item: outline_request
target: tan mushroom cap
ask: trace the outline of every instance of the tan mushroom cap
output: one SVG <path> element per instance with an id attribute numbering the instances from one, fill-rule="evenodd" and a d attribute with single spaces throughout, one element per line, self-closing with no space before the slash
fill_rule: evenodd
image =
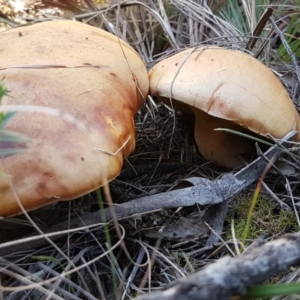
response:
<path id="1" fill-rule="evenodd" d="M 257 134 L 264 136 L 268 133 L 277 138 L 281 138 L 291 130 L 300 130 L 300 123 L 299 116 L 286 90 L 273 72 L 253 57 L 240 51 L 210 46 L 211 47 L 193 48 L 187 49 L 157 63 L 149 72 L 150 86 L 150 94 L 159 97 L 165 102 L 170 103 L 169 98 L 173 99 L 174 108 L 180 102 L 183 111 L 182 105 L 186 104 L 192 109 L 196 116 L 195 137 L 199 150 L 206 159 L 231 168 L 241 165 L 242 158 L 250 154 L 254 146 L 251 141 L 226 132 L 214 131 L 214 128 L 228 128 L 248 133 L 248 130 Z"/>
<path id="2" fill-rule="evenodd" d="M 79 124 L 84 123 L 87 129 L 83 130 L 74 124 L 65 120 L 61 115 L 57 117 L 36 112 L 18 112 L 7 124 L 6 129 L 25 134 L 31 140 L 25 144 L 0 143 L 1 149 L 15 146 L 25 148 L 25 152 L 0 159 L 0 195 L 0 216 L 11 216 L 21 212 L 11 186 L 27 211 L 31 210 L 55 201 L 73 199 L 96 189 L 117 176 L 121 169 L 124 160 L 135 148 L 135 130 L 133 117 L 144 101 L 148 93 L 149 85 L 146 69 L 140 57 L 127 43 L 100 29 L 77 22 L 64 20 L 49 22 L 8 30 L 0 34 L 0 75 L 9 94 L 3 98 L 3 105 L 37 105 L 57 109 L 63 113 L 68 113 L 75 117 Z"/>

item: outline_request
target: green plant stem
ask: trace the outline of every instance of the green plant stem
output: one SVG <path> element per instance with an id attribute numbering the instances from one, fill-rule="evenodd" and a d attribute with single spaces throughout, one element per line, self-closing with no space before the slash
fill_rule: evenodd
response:
<path id="1" fill-rule="evenodd" d="M 109 248 L 113 247 L 112 246 L 111 237 L 109 233 L 109 228 L 107 222 L 107 220 L 103 203 L 103 199 L 99 188 L 98 190 L 97 188 L 96 193 L 97 199 L 100 210 L 101 218 L 105 223 L 103 227 L 105 236 L 106 242 Z M 110 251 L 109 254 L 109 258 L 112 274 L 113 289 L 116 294 L 117 291 L 117 279 L 115 266 L 114 261 L 115 261 L 114 258 L 112 251 Z M 115 295 L 115 296 L 117 300 L 117 295 Z"/>
<path id="2" fill-rule="evenodd" d="M 289 283 L 287 284 L 273 284 L 275 285 L 270 284 L 266 285 L 251 287 L 247 292 L 245 296 L 248 297 L 255 298 L 281 296 L 285 295 L 298 294 L 300 293 L 300 283 Z"/>

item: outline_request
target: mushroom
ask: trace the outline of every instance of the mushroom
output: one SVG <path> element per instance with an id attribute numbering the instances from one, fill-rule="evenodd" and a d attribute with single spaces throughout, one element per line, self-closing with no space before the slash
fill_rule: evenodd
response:
<path id="1" fill-rule="evenodd" d="M 251 158 L 255 152 L 254 142 L 250 139 L 224 131 L 215 131 L 216 128 L 226 128 L 248 134 L 260 136 L 260 138 L 267 138 L 267 133 L 276 138 L 281 138 L 291 130 L 295 130 L 299 132 L 300 124 L 299 116 L 285 88 L 271 70 L 250 55 L 240 51 L 211 46 L 197 48 L 190 48 L 164 59 L 155 65 L 149 72 L 150 88 L 150 94 L 158 97 L 166 103 L 182 111 L 195 113 L 195 139 L 200 152 L 204 158 L 229 168 L 235 168 L 240 166 Z"/>
<path id="2" fill-rule="evenodd" d="M 3 98 L 3 105 L 21 105 L 28 108 L 32 106 L 47 107 L 60 112 L 57 117 L 33 111 L 18 112 L 7 122 L 6 129 L 26 135 L 31 141 L 24 143 L 0 143 L 1 148 L 14 146 L 25 150 L 21 153 L 0 158 L 0 195 L 0 217 L 12 216 L 22 212 L 17 200 L 18 198 L 27 212 L 55 201 L 74 199 L 92 191 L 112 180 L 119 174 L 124 160 L 135 148 L 135 129 L 133 117 L 143 103 L 148 94 L 149 86 L 147 72 L 142 60 L 132 47 L 117 37 L 101 29 L 74 21 L 60 20 L 12 29 L 0 33 L 0 77 L 9 94 Z M 78 121 L 78 126 L 72 122 L 68 122 L 65 117 L 71 115 Z M 82 129 L 79 124 L 85 124 L 86 131 Z"/>

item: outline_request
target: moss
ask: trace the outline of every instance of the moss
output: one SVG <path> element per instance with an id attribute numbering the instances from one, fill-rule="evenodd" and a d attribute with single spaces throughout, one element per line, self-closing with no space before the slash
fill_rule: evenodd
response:
<path id="1" fill-rule="evenodd" d="M 255 239 L 262 235 L 266 236 L 270 236 L 298 231 L 298 226 L 295 214 L 292 210 L 288 211 L 281 209 L 277 203 L 271 198 L 263 194 L 261 194 L 258 198 L 252 217 L 250 228 L 247 238 L 251 240 Z M 245 227 L 247 218 L 250 208 L 253 196 L 254 195 L 249 193 L 240 196 L 233 200 L 230 207 L 227 219 L 228 225 L 225 230 L 225 237 L 228 239 L 232 239 L 230 225 L 233 218 L 234 220 L 234 227 L 236 238 L 241 240 Z"/>

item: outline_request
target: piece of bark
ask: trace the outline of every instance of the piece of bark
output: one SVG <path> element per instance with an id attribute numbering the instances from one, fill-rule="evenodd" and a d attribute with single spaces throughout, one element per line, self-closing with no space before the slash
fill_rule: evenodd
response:
<path id="1" fill-rule="evenodd" d="M 208 236 L 209 232 L 207 227 L 201 217 L 197 215 L 189 216 L 188 217 L 180 216 L 180 219 L 170 224 L 166 225 L 163 231 L 159 231 L 159 226 L 154 227 L 150 228 L 141 229 L 142 236 L 156 240 L 160 239 L 164 241 L 180 242 L 185 241 L 192 240 L 196 238 L 199 240 L 204 238 Z"/>
<path id="2" fill-rule="evenodd" d="M 215 217 L 212 223 L 213 224 L 210 224 L 213 230 L 210 234 L 206 242 L 205 247 L 213 246 L 215 244 L 219 241 L 219 237 L 220 237 L 223 231 L 224 222 L 227 215 L 228 207 L 228 201 L 221 203 L 214 206 L 215 213 Z"/>
<path id="3" fill-rule="evenodd" d="M 142 295 L 136 298 L 136 300 L 194 300 L 198 299 L 205 300 L 224 300 L 230 297 L 240 295 L 244 295 L 249 287 L 261 283 L 275 274 L 279 274 L 292 266 L 300 265 L 300 233 L 286 235 L 278 239 L 250 249 L 244 253 L 235 257 L 228 256 L 221 258 L 216 262 L 209 265 L 202 270 L 185 278 L 180 279 L 164 290 L 163 291 Z"/>
<path id="4" fill-rule="evenodd" d="M 229 173 L 216 180 L 211 180 L 203 178 L 197 178 L 197 185 L 186 188 L 153 195 L 147 196 L 105 209 L 106 220 L 111 221 L 115 215 L 118 219 L 161 209 L 170 209 L 174 208 L 192 206 L 196 204 L 203 205 L 211 205 L 220 203 L 230 200 L 254 182 L 260 177 L 268 162 L 259 157 L 258 158 L 235 174 Z M 48 233 L 95 224 L 97 223 L 104 222 L 101 211 L 96 211 L 73 219 L 50 227 L 43 233 Z M 28 251 L 47 244 L 46 240 L 42 238 L 30 242 L 26 239 L 20 239 L 17 247 L 8 243 L 0 244 L 0 256 L 6 255 L 20 251 Z M 273 158 L 273 163 L 280 156 L 281 150 L 278 146 L 274 146 L 264 153 L 267 158 Z M 280 141 L 286 148 L 289 144 L 287 141 L 291 141 L 297 132 L 292 130 Z M 65 233 L 50 237 L 53 241 L 65 235 Z"/>

